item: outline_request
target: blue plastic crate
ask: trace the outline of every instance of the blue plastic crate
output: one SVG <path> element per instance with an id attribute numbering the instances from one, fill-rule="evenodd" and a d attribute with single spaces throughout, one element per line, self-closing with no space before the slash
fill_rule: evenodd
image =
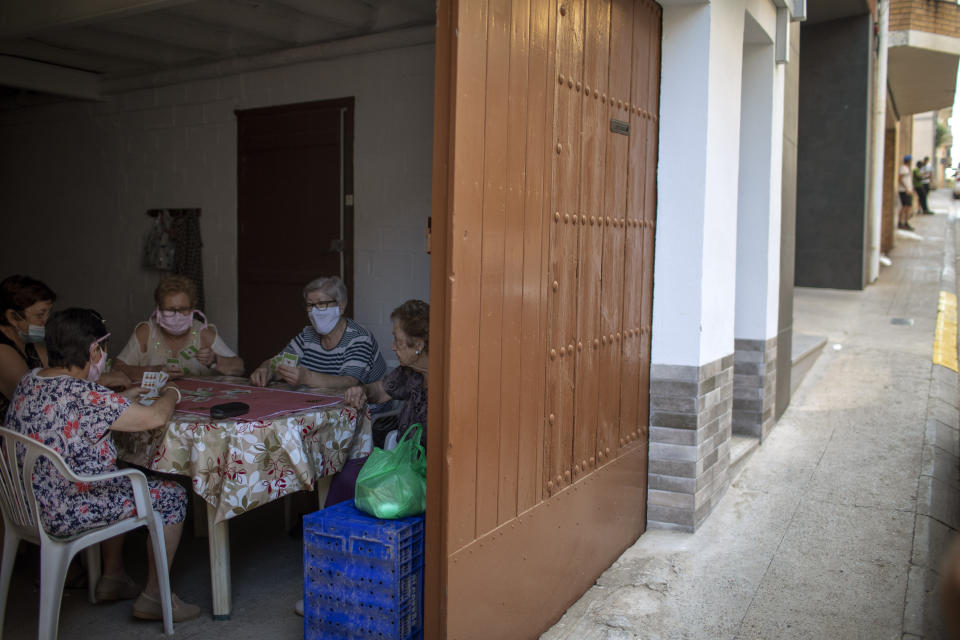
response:
<path id="1" fill-rule="evenodd" d="M 304 517 L 304 637 L 308 640 L 365 639 L 370 638 L 404 640 L 422 638 L 423 600 L 423 516 L 392 520 L 382 520 L 358 511 L 351 500 Z"/>

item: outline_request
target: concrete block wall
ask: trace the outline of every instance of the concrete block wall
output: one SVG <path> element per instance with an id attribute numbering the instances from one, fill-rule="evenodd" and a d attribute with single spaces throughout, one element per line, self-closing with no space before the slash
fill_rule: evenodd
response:
<path id="1" fill-rule="evenodd" d="M 772 428 L 775 422 L 777 364 L 777 337 L 766 340 L 757 340 L 735 339 L 732 432 L 762 439 Z"/>
<path id="2" fill-rule="evenodd" d="M 710 513 L 729 485 L 728 471 L 730 460 L 729 444 L 732 422 L 734 358 L 732 354 L 701 366 L 652 365 L 651 370 L 651 410 L 650 415 L 647 519 L 649 527 L 694 531 Z"/>
<path id="3" fill-rule="evenodd" d="M 432 158 L 433 44 L 429 44 L 282 67 L 118 94 L 101 103 L 75 101 L 0 110 L 0 203 L 7 238 L 0 256 L 0 278 L 19 271 L 45 280 L 60 295 L 59 306 L 83 305 L 103 311 L 117 342 L 126 340 L 135 324 L 153 309 L 152 292 L 160 274 L 141 268 L 142 241 L 150 225 L 147 208 L 201 207 L 207 312 L 229 344 L 237 345 L 236 219 L 237 147 L 235 110 L 355 96 L 355 292 L 355 319 L 373 330 L 387 358 L 392 358 L 389 313 L 404 298 L 429 298 L 429 257 L 425 252 L 424 229 L 430 210 Z"/>

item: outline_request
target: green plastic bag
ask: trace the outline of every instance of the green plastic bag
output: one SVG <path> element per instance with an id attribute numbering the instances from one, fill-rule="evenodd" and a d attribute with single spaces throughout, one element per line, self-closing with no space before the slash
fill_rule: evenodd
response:
<path id="1" fill-rule="evenodd" d="M 355 490 L 355 505 L 357 509 L 382 519 L 394 519 L 417 515 L 426 511 L 426 467 L 425 450 L 420 444 L 423 428 L 419 422 L 409 427 L 394 450 L 387 451 L 376 447 L 358 473 Z"/>

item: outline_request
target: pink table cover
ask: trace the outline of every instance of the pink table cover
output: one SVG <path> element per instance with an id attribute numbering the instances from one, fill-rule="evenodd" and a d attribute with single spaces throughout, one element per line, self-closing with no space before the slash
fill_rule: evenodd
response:
<path id="1" fill-rule="evenodd" d="M 189 378 L 181 378 L 172 382 L 181 390 L 183 399 L 176 407 L 176 412 L 184 414 L 210 416 L 210 406 L 230 402 L 243 402 L 250 406 L 249 412 L 236 418 L 246 421 L 260 420 L 287 413 L 331 406 L 342 402 L 340 397 L 320 395 L 275 389 Z"/>

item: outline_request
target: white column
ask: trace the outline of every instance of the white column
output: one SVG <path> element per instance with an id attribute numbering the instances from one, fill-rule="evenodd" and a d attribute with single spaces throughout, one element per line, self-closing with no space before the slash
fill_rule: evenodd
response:
<path id="1" fill-rule="evenodd" d="M 867 282 L 873 282 L 879 277 L 879 264 L 882 224 L 884 179 L 883 175 L 886 133 L 887 73 L 888 48 L 889 0 L 879 0 L 877 5 L 878 21 L 878 56 L 874 86 L 873 139 L 873 154 L 871 170 L 871 210 L 868 216 L 869 234 L 867 265 Z"/>
<path id="2" fill-rule="evenodd" d="M 737 226 L 735 337 L 739 339 L 766 340 L 777 335 L 782 164 L 783 94 L 783 68 L 775 64 L 773 42 L 748 14 L 747 40 L 743 49 L 742 92 L 742 108 L 740 122 L 739 188 Z"/>
<path id="3" fill-rule="evenodd" d="M 664 4 L 663 19 L 657 231 L 654 279 L 652 364 L 700 366 L 733 353 L 734 322 L 733 301 L 735 297 L 741 65 L 744 12 L 743 1 L 730 0 L 703 5 Z"/>

